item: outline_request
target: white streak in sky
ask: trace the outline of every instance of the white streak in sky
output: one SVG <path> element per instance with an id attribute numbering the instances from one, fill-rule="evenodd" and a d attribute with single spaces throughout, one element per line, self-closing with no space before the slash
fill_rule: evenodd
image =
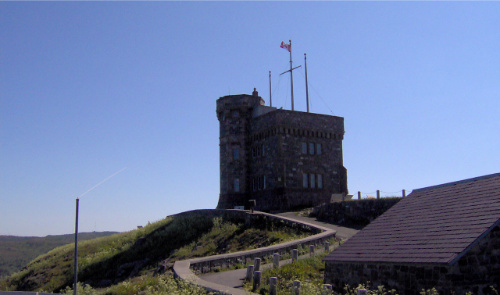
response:
<path id="1" fill-rule="evenodd" d="M 126 167 L 125 167 L 120 170 L 114 173 L 103 180 L 95 185 L 85 192 L 78 197 L 76 198 L 78 199 L 80 198 L 94 189 L 105 182 L 119 173 L 128 168 Z"/>

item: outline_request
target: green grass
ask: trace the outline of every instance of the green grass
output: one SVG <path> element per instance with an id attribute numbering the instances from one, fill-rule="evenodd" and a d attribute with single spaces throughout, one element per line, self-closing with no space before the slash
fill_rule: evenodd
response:
<path id="1" fill-rule="evenodd" d="M 5 277 L 19 271 L 32 260 L 41 255 L 57 247 L 74 242 L 74 236 L 72 233 L 67 235 L 57 235 L 42 237 L 28 237 L 6 236 L 0 236 L 0 278 Z M 82 241 L 116 234 L 116 232 L 96 232 L 92 233 L 79 233 L 79 240 Z"/>
<path id="2" fill-rule="evenodd" d="M 272 277 L 278 277 L 278 287 L 277 285 L 278 294 L 289 294 L 291 293 L 293 281 L 297 280 L 301 281 L 301 294 L 321 294 L 321 289 L 325 264 L 321 261 L 326 255 L 326 253 L 322 253 L 309 258 L 301 259 L 296 262 L 287 264 L 279 268 L 274 269 L 274 268 L 263 271 L 261 279 L 262 283 L 261 287 L 257 293 L 264 294 L 268 294 L 269 286 L 269 279 Z M 250 284 L 245 284 L 245 289 L 251 291 L 252 287 Z"/>
<path id="3" fill-rule="evenodd" d="M 171 274 L 156 276 L 150 274 L 133 278 L 107 288 L 97 289 L 93 288 L 89 285 L 83 285 L 79 283 L 77 288 L 78 294 L 83 295 L 129 295 L 133 294 L 150 295 L 204 295 L 213 294 L 206 291 L 201 287 L 193 285 L 181 280 L 174 279 Z M 73 288 L 68 287 L 61 292 L 61 294 L 73 295 Z"/>
<path id="4" fill-rule="evenodd" d="M 308 236 L 308 234 L 287 228 L 275 229 L 269 229 L 247 228 L 241 224 L 237 224 L 224 222 L 219 218 L 215 218 L 211 231 L 187 245 L 177 250 L 171 257 L 179 260 L 197 257 L 201 257 L 247 250 L 263 247 L 302 238 Z"/>
<path id="5" fill-rule="evenodd" d="M 278 284 L 277 289 L 277 294 L 280 295 L 291 294 L 294 279 L 301 282 L 300 295 L 321 295 L 324 275 L 325 263 L 321 260 L 329 253 L 321 253 L 309 258 L 306 258 L 293 263 L 288 264 L 276 269 L 270 269 L 263 271 L 261 280 L 263 285 L 255 292 L 261 294 L 268 294 L 269 288 L 269 279 L 272 277 L 277 277 Z M 357 295 L 357 289 L 367 289 L 369 295 L 383 295 L 396 294 L 394 290 L 388 291 L 382 286 L 373 289 L 368 285 L 361 285 L 361 284 L 355 287 L 345 286 L 343 294 L 346 295 Z M 245 284 L 245 289 L 252 292 L 252 285 L 248 283 Z M 339 244 L 330 243 L 336 246 Z"/>
<path id="6" fill-rule="evenodd" d="M 277 224 L 255 228 L 246 228 L 243 223 L 225 221 L 221 216 L 216 218 L 201 214 L 190 214 L 170 217 L 136 230 L 88 241 L 80 242 L 78 256 L 79 281 L 85 282 L 94 288 L 101 289 L 113 286 L 134 284 L 133 278 L 147 277 L 157 272 L 159 265 L 167 262 L 171 264 L 176 260 L 237 251 L 262 247 L 307 236 L 296 229 L 288 228 Z M 59 292 L 72 285 L 73 275 L 73 256 L 74 244 L 70 244 L 55 249 L 38 257 L 27 265 L 27 267 L 0 282 L 0 290 L 39 291 Z"/>

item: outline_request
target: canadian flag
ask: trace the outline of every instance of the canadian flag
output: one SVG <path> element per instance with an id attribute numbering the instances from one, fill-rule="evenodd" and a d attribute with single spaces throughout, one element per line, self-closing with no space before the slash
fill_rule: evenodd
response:
<path id="1" fill-rule="evenodd" d="M 291 51 L 291 45 L 286 43 L 283 41 L 282 40 L 280 47 L 285 49 L 289 51 L 290 53 Z"/>

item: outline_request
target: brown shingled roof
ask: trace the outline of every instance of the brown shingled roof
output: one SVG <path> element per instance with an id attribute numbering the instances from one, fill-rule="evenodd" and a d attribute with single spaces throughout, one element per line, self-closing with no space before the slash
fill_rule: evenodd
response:
<path id="1" fill-rule="evenodd" d="M 500 173 L 415 190 L 329 255 L 323 260 L 337 262 L 375 262 L 420 263 L 438 263 L 453 264 L 492 229 L 500 223 Z"/>

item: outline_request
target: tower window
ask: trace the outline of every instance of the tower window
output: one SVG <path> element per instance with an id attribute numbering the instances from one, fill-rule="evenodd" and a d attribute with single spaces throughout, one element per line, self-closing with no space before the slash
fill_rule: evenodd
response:
<path id="1" fill-rule="evenodd" d="M 310 174 L 310 188 L 314 188 L 316 187 L 315 174 Z"/>
<path id="2" fill-rule="evenodd" d="M 302 150 L 302 154 L 307 154 L 307 144 L 306 142 L 302 142 L 301 145 L 302 145 L 301 150 Z"/>
<path id="3" fill-rule="evenodd" d="M 315 144 L 313 143 L 309 143 L 309 153 L 310 155 L 314 155 L 315 151 L 314 152 L 315 148 Z"/>
<path id="4" fill-rule="evenodd" d="M 304 173 L 303 176 L 303 188 L 308 188 L 308 174 Z"/>
<path id="5" fill-rule="evenodd" d="M 239 192 L 240 190 L 240 186 L 239 179 L 237 178 L 235 179 L 234 180 L 234 192 Z"/>
<path id="6" fill-rule="evenodd" d="M 239 158 L 239 148 L 235 148 L 234 150 L 233 148 L 233 160 L 238 160 Z"/>
<path id="7" fill-rule="evenodd" d="M 322 145 L 319 143 L 317 143 L 316 146 L 316 153 L 317 155 L 321 155 L 322 153 Z"/>
<path id="8" fill-rule="evenodd" d="M 322 175 L 321 174 L 317 174 L 317 185 L 318 189 L 322 189 L 323 187 Z"/>

